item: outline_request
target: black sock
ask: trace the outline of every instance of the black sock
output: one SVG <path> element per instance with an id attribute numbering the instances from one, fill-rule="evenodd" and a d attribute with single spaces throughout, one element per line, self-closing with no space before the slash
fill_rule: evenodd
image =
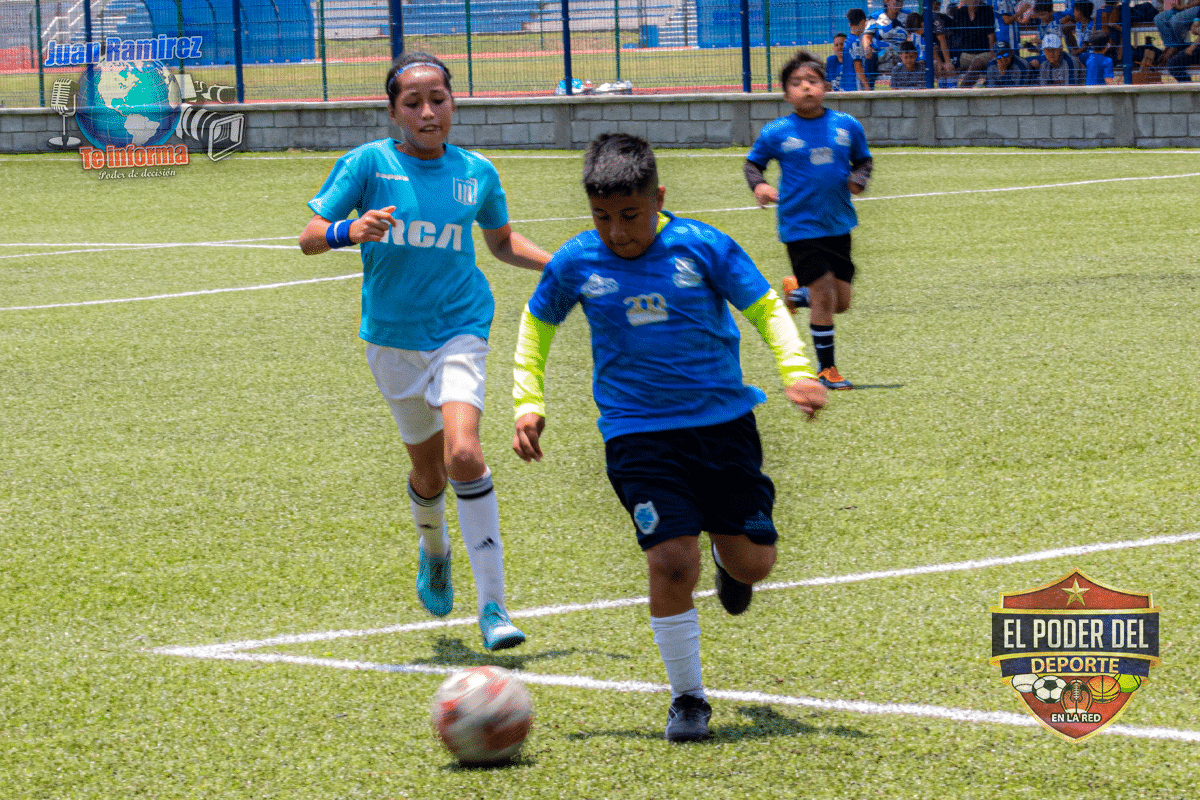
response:
<path id="1" fill-rule="evenodd" d="M 810 324 L 810 333 L 812 337 L 818 361 L 818 372 L 835 365 L 834 354 L 834 325 L 820 325 Z"/>

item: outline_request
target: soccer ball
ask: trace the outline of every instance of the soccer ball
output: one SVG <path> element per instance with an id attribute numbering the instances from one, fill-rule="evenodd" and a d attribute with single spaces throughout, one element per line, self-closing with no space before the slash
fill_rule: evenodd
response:
<path id="1" fill-rule="evenodd" d="M 437 691 L 431 705 L 431 718 L 434 729 L 450 752 L 464 765 L 485 765 L 502 763 L 511 759 L 520 749 L 532 726 L 532 702 L 528 690 L 515 674 L 496 666 L 481 666 L 461 670 L 445 680 Z"/>
<path id="2" fill-rule="evenodd" d="M 1033 694 L 1036 699 L 1044 703 L 1055 703 L 1059 702 L 1064 691 L 1067 687 L 1067 683 L 1059 677 L 1052 675 L 1048 675 L 1037 678 L 1033 686 Z"/>

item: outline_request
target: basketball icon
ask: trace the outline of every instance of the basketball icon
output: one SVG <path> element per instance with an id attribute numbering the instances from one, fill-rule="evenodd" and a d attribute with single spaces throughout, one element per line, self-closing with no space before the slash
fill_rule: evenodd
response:
<path id="1" fill-rule="evenodd" d="M 1088 680 L 1087 687 L 1091 694 L 1093 700 L 1098 703 L 1106 703 L 1115 699 L 1121 693 L 1121 688 L 1116 678 L 1109 675 L 1096 675 Z"/>

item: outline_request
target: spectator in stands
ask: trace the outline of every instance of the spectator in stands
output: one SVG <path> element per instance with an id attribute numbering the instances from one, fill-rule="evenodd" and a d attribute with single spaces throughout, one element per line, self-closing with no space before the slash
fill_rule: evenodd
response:
<path id="1" fill-rule="evenodd" d="M 1186 36 L 1192 22 L 1200 13 L 1200 0 L 1177 0 L 1174 8 L 1162 12 L 1154 17 L 1154 23 L 1162 38 L 1163 45 L 1165 49 L 1164 58 L 1170 59 L 1186 46 Z"/>
<path id="2" fill-rule="evenodd" d="M 911 41 L 904 41 L 898 47 L 899 61 L 893 67 L 891 74 L 891 89 L 926 89 L 926 64 L 922 61 L 918 61 L 918 54 L 916 44 Z"/>
<path id="3" fill-rule="evenodd" d="M 903 0 L 884 0 L 885 10 L 867 25 L 862 39 L 864 66 L 870 87 L 873 88 L 876 80 L 883 73 L 891 70 L 897 61 L 898 45 L 909 37 L 904 23 L 907 16 L 902 10 Z"/>
<path id="4" fill-rule="evenodd" d="M 866 90 L 869 86 L 864 67 L 861 39 L 867 24 L 867 18 L 865 12 L 860 8 L 852 8 L 845 13 L 851 30 L 847 38 L 843 50 L 844 71 L 841 86 L 843 91 Z"/>
<path id="5" fill-rule="evenodd" d="M 1042 41 L 1042 57 L 1039 62 L 1039 86 L 1069 85 L 1071 76 L 1071 64 L 1063 52 L 1061 37 L 1056 34 L 1047 34 Z"/>
<path id="6" fill-rule="evenodd" d="M 1024 79 L 1023 71 L 1016 58 L 1014 51 L 1009 47 L 998 45 L 996 57 L 988 63 L 985 72 L 985 88 L 996 88 L 1013 87 L 1023 85 Z"/>
<path id="7" fill-rule="evenodd" d="M 959 71 L 964 74 L 959 85 L 964 88 L 973 88 L 983 76 L 988 62 L 992 59 L 995 47 L 994 14 L 991 6 L 981 4 L 979 0 L 962 0 L 953 15 L 952 36 L 956 36 L 957 50 L 952 49 L 952 54 L 957 60 Z"/>
<path id="8" fill-rule="evenodd" d="M 992 0 L 993 11 L 995 18 L 996 40 L 997 52 L 1006 48 L 1015 50 L 1020 44 L 1020 18 L 1032 9 L 1032 4 L 1027 0 Z"/>
<path id="9" fill-rule="evenodd" d="M 1082 59 L 1085 54 L 1090 54 L 1093 50 L 1091 41 L 1093 33 L 1097 31 L 1097 21 L 1093 18 L 1094 6 L 1092 0 L 1076 0 L 1070 17 L 1063 18 L 1062 22 L 1064 39 L 1069 49 L 1070 54 Z"/>
<path id="10" fill-rule="evenodd" d="M 933 18 L 932 23 L 933 41 L 931 50 L 934 58 L 935 74 L 940 88 L 953 88 L 957 83 L 957 73 L 951 57 L 950 34 L 953 21 L 949 15 L 941 11 L 941 0 L 932 0 Z M 921 23 L 923 31 L 923 18 Z"/>
<path id="11" fill-rule="evenodd" d="M 1085 68 L 1087 85 L 1106 85 L 1112 83 L 1114 75 L 1112 58 L 1105 54 L 1109 46 L 1108 34 L 1104 31 L 1094 31 L 1089 42 L 1090 50 L 1086 54 Z M 1084 2 L 1084 0 L 1078 0 L 1077 7 L 1079 2 Z"/>
<path id="12" fill-rule="evenodd" d="M 949 60 L 949 48 L 944 24 L 938 17 L 945 15 L 935 14 L 933 28 L 933 47 L 927 47 L 924 34 L 924 20 L 922 14 L 914 12 L 907 16 L 905 24 L 909 36 L 908 41 L 912 42 L 916 49 L 917 61 L 928 64 L 929 58 L 933 58 L 936 86 L 943 86 L 944 81 L 949 80 L 956 83 L 956 74 Z"/>
<path id="13" fill-rule="evenodd" d="M 1191 78 L 1187 68 L 1200 64 L 1200 17 L 1192 20 L 1190 32 L 1194 38 L 1190 45 L 1186 45 L 1167 62 L 1168 70 L 1177 82 L 1191 82 Z"/>
<path id="14" fill-rule="evenodd" d="M 847 35 L 843 33 L 837 33 L 833 38 L 833 51 L 826 61 L 825 72 L 832 91 L 840 91 L 844 70 L 844 54 Z"/>
<path id="15" fill-rule="evenodd" d="M 1045 50 L 1045 36 L 1057 36 L 1061 48 L 1062 44 L 1062 20 L 1071 16 L 1067 12 L 1061 11 L 1055 12 L 1053 0 L 1037 0 L 1033 5 L 1033 12 L 1029 18 L 1038 25 L 1038 35 L 1033 37 L 1033 43 L 1038 52 L 1030 61 L 1030 67 L 1034 70 L 1040 70 L 1044 60 L 1041 50 Z"/>

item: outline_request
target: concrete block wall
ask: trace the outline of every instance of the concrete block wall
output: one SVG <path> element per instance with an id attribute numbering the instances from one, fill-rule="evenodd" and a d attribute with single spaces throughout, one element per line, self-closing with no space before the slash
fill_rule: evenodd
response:
<path id="1" fill-rule="evenodd" d="M 830 93 L 826 104 L 859 118 L 874 146 L 1005 146 L 1051 148 L 1134 147 L 1200 147 L 1200 84 L 1168 84 L 1144 86 L 1082 87 Z M 460 97 L 451 142 L 468 148 L 582 149 L 599 133 L 619 130 L 642 135 L 661 148 L 748 146 L 767 122 L 792 111 L 779 93 L 490 99 Z M 245 149 L 259 151 L 290 149 L 346 150 L 369 140 L 397 134 L 381 101 L 249 104 L 221 108 L 246 114 Z M 0 109 L 0 153 L 54 151 L 49 139 L 62 133 L 62 119 L 50 109 Z"/>

